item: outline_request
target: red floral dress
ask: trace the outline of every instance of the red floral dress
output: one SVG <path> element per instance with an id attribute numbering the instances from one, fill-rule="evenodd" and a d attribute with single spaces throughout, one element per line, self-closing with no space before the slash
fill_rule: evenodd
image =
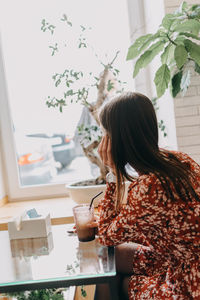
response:
<path id="1" fill-rule="evenodd" d="M 200 253 L 200 203 L 195 200 L 187 203 L 177 197 L 176 201 L 172 201 L 168 199 L 162 187 L 160 182 L 153 173 L 139 176 L 135 181 L 130 184 L 126 203 L 117 215 L 114 209 L 114 204 L 116 185 L 115 183 L 107 183 L 107 187 L 105 198 L 101 201 L 100 206 L 99 239 L 102 244 L 110 246 L 120 244 L 124 242 L 133 242 L 141 244 L 138 248 L 134 255 L 133 264 L 133 269 L 134 275 L 131 276 L 129 283 L 129 299 L 146 300 L 156 299 L 175 300 L 200 299 L 200 265 L 199 261 Z M 173 152 L 183 161 L 189 162 L 192 170 L 195 172 L 196 179 L 192 181 L 193 187 L 200 197 L 200 166 L 187 155 L 180 152 Z"/>

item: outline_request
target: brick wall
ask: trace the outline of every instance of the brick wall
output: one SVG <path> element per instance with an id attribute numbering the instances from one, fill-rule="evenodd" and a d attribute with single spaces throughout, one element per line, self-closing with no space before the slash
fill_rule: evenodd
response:
<path id="1" fill-rule="evenodd" d="M 196 161 L 200 164 L 200 75 L 194 72 L 192 72 L 191 84 L 187 92 L 184 97 L 178 95 L 174 101 L 175 118 L 176 128 L 177 137 L 178 149 L 187 153 Z M 168 13 L 172 12 L 181 4 L 182 0 L 164 0 L 165 6 L 165 12 Z M 200 0 L 188 0 L 187 2 L 190 4 L 199 4 Z"/>

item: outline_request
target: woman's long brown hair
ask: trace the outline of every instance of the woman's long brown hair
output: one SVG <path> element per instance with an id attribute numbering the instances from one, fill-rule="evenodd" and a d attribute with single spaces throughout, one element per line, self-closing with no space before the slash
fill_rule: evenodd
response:
<path id="1" fill-rule="evenodd" d="M 127 163 L 140 174 L 145 174 L 154 173 L 160 181 L 168 197 L 173 200 L 178 196 L 184 201 L 190 201 L 194 198 L 198 201 L 200 201 L 198 196 L 194 190 L 190 179 L 193 175 L 188 164 L 181 162 L 174 154 L 169 151 L 159 149 L 158 144 L 158 129 L 157 120 L 154 108 L 151 101 L 144 95 L 137 93 L 127 92 L 113 99 L 104 106 L 99 115 L 101 123 L 109 135 L 111 140 L 111 148 L 113 161 L 116 169 L 117 185 L 117 199 L 116 208 L 119 209 L 122 200 L 124 188 L 124 177 L 132 182 L 133 178 L 127 172 L 126 167 Z M 174 186 L 175 194 L 172 191 L 172 185 Z"/>

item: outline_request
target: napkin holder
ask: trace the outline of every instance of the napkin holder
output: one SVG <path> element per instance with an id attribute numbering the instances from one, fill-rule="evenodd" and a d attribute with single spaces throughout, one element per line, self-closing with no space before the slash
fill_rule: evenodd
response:
<path id="1" fill-rule="evenodd" d="M 10 240 L 22 239 L 31 238 L 36 238 L 47 237 L 48 235 L 51 231 L 51 222 L 50 215 L 49 213 L 44 215 L 38 215 L 35 209 L 31 209 L 33 210 L 26 211 L 22 214 L 11 221 L 8 222 L 8 231 Z M 29 212 L 33 212 L 35 213 L 31 215 Z"/>

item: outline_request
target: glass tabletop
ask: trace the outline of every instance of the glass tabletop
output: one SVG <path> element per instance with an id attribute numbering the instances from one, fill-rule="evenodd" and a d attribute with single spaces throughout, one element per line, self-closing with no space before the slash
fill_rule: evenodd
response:
<path id="1" fill-rule="evenodd" d="M 112 248 L 100 245 L 97 237 L 94 241 L 88 242 L 79 242 L 76 234 L 69 234 L 67 231 L 69 225 L 60 225 L 52 226 L 52 231 L 47 238 L 41 238 L 14 240 L 9 240 L 8 232 L 4 231 L 0 232 L 0 241 L 1 245 L 0 250 L 0 293 L 11 290 L 15 290 L 15 287 L 20 286 L 24 289 L 26 285 L 30 288 L 30 286 L 39 283 L 44 285 L 40 286 L 44 288 L 50 287 L 47 282 L 51 282 L 51 287 L 54 287 L 54 282 L 61 286 L 63 281 L 67 284 L 72 285 L 73 281 L 77 285 L 75 282 L 80 279 L 83 284 L 85 278 L 85 284 L 87 284 L 87 280 L 92 278 L 97 279 L 101 277 L 111 277 L 116 275 L 114 259 L 114 249 Z"/>

